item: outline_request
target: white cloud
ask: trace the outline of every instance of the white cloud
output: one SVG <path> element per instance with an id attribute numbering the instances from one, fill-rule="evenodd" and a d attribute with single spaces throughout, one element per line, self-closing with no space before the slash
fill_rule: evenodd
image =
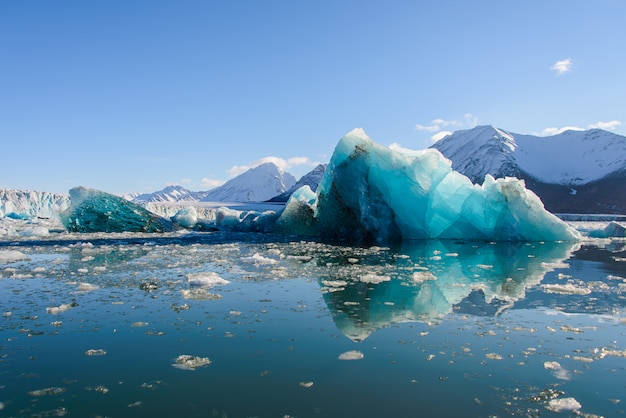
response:
<path id="1" fill-rule="evenodd" d="M 238 166 L 237 165 L 230 168 L 228 172 L 231 177 L 241 174 L 250 169 L 269 162 L 273 163 L 282 170 L 286 171 L 294 167 L 303 165 L 312 166 L 317 165 L 307 157 L 293 157 L 286 160 L 280 157 L 268 156 L 246 165 Z"/>
<path id="2" fill-rule="evenodd" d="M 206 178 L 202 178 L 201 183 L 203 189 L 210 189 L 221 186 L 224 182 L 225 181 Z"/>
<path id="3" fill-rule="evenodd" d="M 614 130 L 623 124 L 620 121 L 614 120 L 606 122 L 600 121 L 593 124 L 589 124 L 586 128 L 575 126 L 567 126 L 558 128 L 556 127 L 550 127 L 543 129 L 540 133 L 536 133 L 536 135 L 541 136 L 547 136 L 556 135 L 568 130 L 581 131 L 589 129 L 593 129 Z"/>
<path id="4" fill-rule="evenodd" d="M 452 132 L 450 131 L 440 131 L 431 137 L 431 139 L 433 143 L 437 142 L 447 136 L 452 134 Z"/>
<path id="5" fill-rule="evenodd" d="M 463 129 L 470 129 L 475 127 L 478 123 L 478 119 L 471 113 L 466 113 L 461 120 L 448 120 L 440 118 L 435 119 L 428 125 L 416 124 L 415 129 L 419 131 L 424 131 L 434 133 L 431 137 L 431 141 L 435 142 L 452 133 L 450 130 L 443 130 L 444 128 Z"/>
<path id="6" fill-rule="evenodd" d="M 420 131 L 435 132 L 439 131 L 440 130 L 440 126 L 436 124 L 433 123 L 435 122 L 434 120 L 432 125 L 426 125 L 416 124 L 415 129 Z"/>
<path id="7" fill-rule="evenodd" d="M 589 127 L 591 129 L 616 130 L 615 129 L 623 124 L 619 121 L 615 120 L 606 122 L 600 121 L 594 124 L 590 124 Z"/>
<path id="8" fill-rule="evenodd" d="M 567 59 L 559 61 L 558 61 L 549 68 L 554 71 L 555 71 L 557 76 L 567 73 L 572 69 L 573 63 L 572 59 L 568 58 Z"/>

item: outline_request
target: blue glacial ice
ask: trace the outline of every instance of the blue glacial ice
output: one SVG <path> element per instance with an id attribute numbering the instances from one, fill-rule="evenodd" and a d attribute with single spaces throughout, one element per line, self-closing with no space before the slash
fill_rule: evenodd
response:
<path id="1" fill-rule="evenodd" d="M 508 241 L 551 241 L 580 239 L 580 233 L 544 209 L 542 202 L 532 191 L 526 189 L 523 181 L 513 178 L 495 179 L 488 175 L 482 185 L 473 184 L 469 179 L 451 168 L 451 163 L 437 151 L 432 149 L 418 151 L 388 148 L 375 143 L 360 129 L 355 129 L 340 140 L 315 195 L 309 190 L 301 189 L 291 197 L 277 222 L 279 231 L 366 243 L 387 242 L 416 239 L 454 239 Z"/>
<path id="2" fill-rule="evenodd" d="M 65 228 L 70 232 L 164 232 L 174 230 L 175 226 L 170 220 L 157 216 L 140 206 L 120 197 L 100 191 L 83 187 L 75 187 L 69 191 L 70 207 L 66 210 L 60 213 L 59 217 Z"/>

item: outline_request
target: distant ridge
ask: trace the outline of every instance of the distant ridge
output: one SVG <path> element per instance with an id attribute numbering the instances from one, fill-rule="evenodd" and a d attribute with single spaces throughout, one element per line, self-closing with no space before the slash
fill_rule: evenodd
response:
<path id="1" fill-rule="evenodd" d="M 287 202 L 292 194 L 301 187 L 308 185 L 312 191 L 316 191 L 328 164 L 320 164 L 313 169 L 313 170 L 306 174 L 292 187 L 288 190 L 281 194 L 277 196 L 272 197 L 268 202 Z"/>
<path id="2" fill-rule="evenodd" d="M 468 177 L 475 183 L 482 183 L 486 174 L 490 174 L 496 178 L 508 176 L 524 179 L 527 187 L 539 196 L 548 210 L 555 213 L 626 213 L 626 137 L 598 129 L 583 131 L 569 130 L 557 135 L 544 137 L 511 133 L 492 126 L 479 126 L 473 129 L 457 131 L 434 144 L 432 148 L 438 149 L 446 157 L 452 161 L 452 167 Z"/>
<path id="3" fill-rule="evenodd" d="M 199 201 L 205 196 L 207 192 L 194 192 L 178 185 L 171 186 L 168 186 L 161 190 L 153 193 L 138 194 L 129 199 L 135 202 L 169 202 L 192 201 Z"/>

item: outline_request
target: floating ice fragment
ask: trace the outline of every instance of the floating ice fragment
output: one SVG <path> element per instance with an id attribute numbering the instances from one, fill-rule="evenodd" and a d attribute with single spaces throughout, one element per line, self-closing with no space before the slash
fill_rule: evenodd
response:
<path id="1" fill-rule="evenodd" d="M 69 310 L 75 305 L 73 304 L 62 304 L 60 305 L 46 308 L 46 312 L 55 315 Z"/>
<path id="2" fill-rule="evenodd" d="M 347 286 L 347 281 L 343 280 L 322 280 L 321 283 L 325 286 L 338 288 Z"/>
<path id="3" fill-rule="evenodd" d="M 391 280 L 390 276 L 382 275 L 377 275 L 373 273 L 370 273 L 363 275 L 360 277 L 360 281 L 364 283 L 377 284 Z"/>
<path id="4" fill-rule="evenodd" d="M 312 387 L 314 384 L 314 382 L 310 381 L 302 381 L 304 382 L 300 382 L 299 384 L 301 387 L 308 388 Z"/>
<path id="5" fill-rule="evenodd" d="M 501 355 L 497 353 L 487 353 L 486 356 L 488 359 L 497 360 L 501 360 L 503 359 L 502 355 Z"/>
<path id="6" fill-rule="evenodd" d="M 143 327 L 148 325 L 148 322 L 138 321 L 131 324 L 131 327 Z"/>
<path id="7" fill-rule="evenodd" d="M 435 280 L 436 280 L 436 276 L 432 273 L 428 271 L 417 271 L 413 273 L 412 277 L 414 282 L 417 283 L 421 283 L 426 281 Z"/>
<path id="8" fill-rule="evenodd" d="M 27 393 L 31 396 L 38 397 L 50 395 L 57 395 L 65 392 L 67 388 L 57 387 L 51 387 L 47 388 L 30 391 Z"/>
<path id="9" fill-rule="evenodd" d="M 547 293 L 576 294 L 579 295 L 586 295 L 591 293 L 591 289 L 584 287 L 580 287 L 570 283 L 568 284 L 547 284 L 543 285 L 544 291 Z"/>
<path id="10" fill-rule="evenodd" d="M 40 226 L 36 227 L 27 228 L 20 232 L 20 236 L 25 237 L 39 237 L 48 236 L 50 233 L 48 229 L 48 228 Z"/>
<path id="11" fill-rule="evenodd" d="M 364 358 L 364 354 L 360 351 L 356 350 L 351 350 L 343 353 L 338 356 L 339 361 L 340 360 L 359 360 Z"/>
<path id="12" fill-rule="evenodd" d="M 14 250 L 0 250 L 0 263 L 10 263 L 14 262 L 29 259 L 26 255 L 21 252 Z"/>
<path id="13" fill-rule="evenodd" d="M 548 404 L 547 409 L 553 412 L 557 412 L 576 411 L 580 409 L 581 405 L 575 398 L 571 397 L 566 397 L 568 398 L 563 398 L 551 399 Z"/>
<path id="14" fill-rule="evenodd" d="M 107 354 L 106 350 L 102 349 L 88 349 L 84 354 L 88 356 L 102 356 Z"/>
<path id="15" fill-rule="evenodd" d="M 270 258 L 265 257 L 259 254 L 260 253 L 255 253 L 253 256 L 249 257 L 243 257 L 240 259 L 244 262 L 248 263 L 252 263 L 256 265 L 275 264 L 277 263 L 277 260 Z"/>
<path id="16" fill-rule="evenodd" d="M 79 283 L 77 290 L 80 291 L 84 292 L 91 291 L 95 290 L 99 288 L 97 285 L 89 283 L 84 282 L 80 282 L 82 283 Z"/>
<path id="17" fill-rule="evenodd" d="M 211 361 L 206 357 L 201 357 L 190 355 L 179 355 L 176 359 L 172 366 L 183 370 L 196 370 L 197 368 L 205 366 L 211 364 Z"/>
<path id="18" fill-rule="evenodd" d="M 218 294 L 212 293 L 208 291 L 204 288 L 194 288 L 192 289 L 185 289 L 181 290 L 181 294 L 184 299 L 193 300 L 216 300 L 221 299 L 222 296 Z"/>
<path id="19" fill-rule="evenodd" d="M 545 362 L 544 363 L 544 368 L 548 370 L 557 370 L 561 369 L 561 365 L 558 362 L 554 361 L 547 361 Z"/>
<path id="20" fill-rule="evenodd" d="M 202 272 L 200 273 L 191 273 L 186 275 L 188 281 L 190 285 L 200 286 L 207 287 L 211 287 L 225 285 L 230 282 L 220 277 L 217 273 L 213 272 Z"/>
<path id="21" fill-rule="evenodd" d="M 192 228 L 198 221 L 198 215 L 196 209 L 192 206 L 188 206 L 178 211 L 175 215 L 170 218 L 173 222 L 183 227 L 188 228 Z"/>

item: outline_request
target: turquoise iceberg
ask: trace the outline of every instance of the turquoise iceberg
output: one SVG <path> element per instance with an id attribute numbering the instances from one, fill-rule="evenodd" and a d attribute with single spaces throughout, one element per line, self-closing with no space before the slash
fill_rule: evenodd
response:
<path id="1" fill-rule="evenodd" d="M 277 222 L 279 231 L 363 243 L 388 242 L 417 239 L 447 239 L 513 241 L 552 241 L 581 239 L 578 232 L 545 209 L 540 199 L 531 191 L 525 188 L 524 182 L 515 178 L 495 179 L 488 175 L 482 185 L 473 184 L 469 179 L 451 168 L 451 163 L 439 151 L 432 149 L 418 151 L 388 148 L 373 142 L 362 129 L 355 129 L 340 140 L 315 194 L 308 189 L 301 189 L 291 197 Z"/>

